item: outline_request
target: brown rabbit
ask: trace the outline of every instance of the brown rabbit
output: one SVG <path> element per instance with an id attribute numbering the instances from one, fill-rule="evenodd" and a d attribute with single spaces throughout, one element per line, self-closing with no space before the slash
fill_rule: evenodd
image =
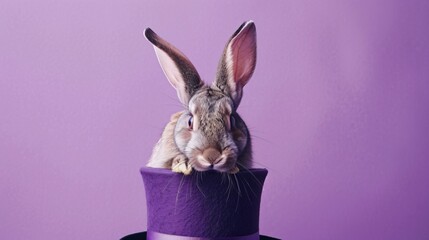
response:
<path id="1" fill-rule="evenodd" d="M 203 171 L 212 169 L 220 172 L 235 173 L 241 168 L 250 168 L 252 163 L 251 141 L 249 132 L 244 122 L 236 111 L 242 97 L 242 88 L 246 85 L 253 73 L 256 62 L 256 29 L 253 21 L 247 21 L 242 24 L 229 40 L 221 57 L 216 78 L 213 84 L 209 86 L 204 83 L 193 65 L 187 57 L 172 45 L 157 35 L 149 28 L 145 29 L 144 35 L 153 45 L 160 64 L 168 80 L 176 90 L 180 101 L 186 107 L 183 111 L 173 114 L 162 135 L 155 147 L 147 166 L 157 168 L 168 168 L 175 172 L 190 174 L 192 170 Z"/>

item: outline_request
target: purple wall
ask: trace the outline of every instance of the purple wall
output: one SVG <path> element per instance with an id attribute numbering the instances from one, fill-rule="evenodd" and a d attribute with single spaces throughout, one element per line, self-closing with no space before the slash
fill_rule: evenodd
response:
<path id="1" fill-rule="evenodd" d="M 255 74 L 246 88 L 240 111 L 253 133 L 256 165 L 270 170 L 262 200 L 261 233 L 288 239 L 427 239 L 429 235 L 429 92 L 429 1 L 423 1 L 315 1 L 311 3 L 306 1 L 231 1 L 203 3 L 199 1 L 171 1 L 168 5 L 159 1 L 23 1 L 3 0 L 0 5 L 0 234 L 2 239 L 117 239 L 127 234 L 144 230 L 146 223 L 144 192 L 139 169 L 146 161 L 170 114 L 180 109 L 176 96 L 159 67 L 153 49 L 142 35 L 143 29 L 149 26 L 184 52 L 193 61 L 203 78 L 209 81 L 213 79 L 218 59 L 228 38 L 244 20 L 254 19 L 258 32 L 258 61 Z"/>

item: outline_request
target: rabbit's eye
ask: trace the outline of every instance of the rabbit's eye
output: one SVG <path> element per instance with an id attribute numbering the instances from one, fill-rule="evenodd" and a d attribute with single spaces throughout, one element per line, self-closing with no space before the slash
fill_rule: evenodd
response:
<path id="1" fill-rule="evenodd" d="M 190 116 L 189 120 L 188 121 L 188 125 L 189 129 L 191 129 L 192 131 L 193 127 L 193 116 Z"/>
<path id="2" fill-rule="evenodd" d="M 235 128 L 236 126 L 236 122 L 234 117 L 232 116 L 231 115 L 230 120 L 231 128 Z"/>

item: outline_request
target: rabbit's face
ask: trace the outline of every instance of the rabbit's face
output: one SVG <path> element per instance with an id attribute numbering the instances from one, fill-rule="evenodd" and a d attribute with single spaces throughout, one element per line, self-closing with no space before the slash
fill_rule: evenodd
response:
<path id="1" fill-rule="evenodd" d="M 180 118 L 176 126 L 175 133 L 175 141 L 180 151 L 187 156 L 191 165 L 195 170 L 202 171 L 213 169 L 222 172 L 230 172 L 236 169 L 237 158 L 246 146 L 248 137 L 248 132 L 246 127 L 240 117 L 233 110 L 233 101 L 221 91 L 206 87 L 199 91 L 189 100 L 189 109 Z"/>

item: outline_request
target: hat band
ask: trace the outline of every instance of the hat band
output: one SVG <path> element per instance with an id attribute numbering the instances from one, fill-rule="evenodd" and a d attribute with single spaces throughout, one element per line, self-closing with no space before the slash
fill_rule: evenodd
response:
<path id="1" fill-rule="evenodd" d="M 234 237 L 223 237 L 215 238 L 197 237 L 181 236 L 168 234 L 152 231 L 147 231 L 147 239 L 150 240 L 228 240 L 259 240 L 260 238 L 259 232 L 250 235 Z"/>

